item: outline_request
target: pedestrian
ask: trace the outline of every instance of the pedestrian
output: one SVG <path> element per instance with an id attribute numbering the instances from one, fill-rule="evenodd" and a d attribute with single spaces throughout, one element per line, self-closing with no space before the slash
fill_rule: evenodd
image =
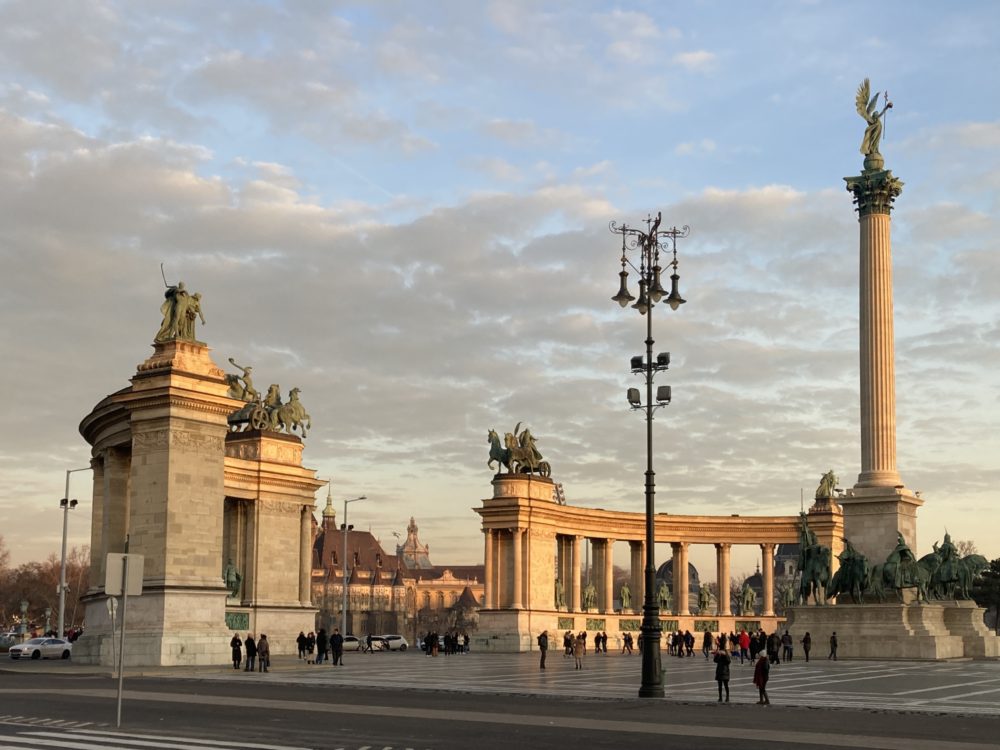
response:
<path id="1" fill-rule="evenodd" d="M 306 651 L 306 647 L 307 639 L 303 631 L 300 632 L 296 640 L 298 651 L 298 657 L 300 660 L 305 658 Z"/>
<path id="2" fill-rule="evenodd" d="M 604 654 L 607 654 L 608 636 L 605 630 L 602 633 L 602 649 Z"/>
<path id="3" fill-rule="evenodd" d="M 366 635 L 365 642 L 365 647 L 364 651 L 370 654 L 374 653 L 373 652 L 372 643 L 372 637 L 370 633 Z M 436 643 L 432 645 L 436 646 Z"/>
<path id="4" fill-rule="evenodd" d="M 741 665 L 747 660 L 751 658 L 750 653 L 751 639 L 745 628 L 740 631 L 738 638 L 738 643 L 740 654 Z"/>
<path id="5" fill-rule="evenodd" d="M 782 658 L 786 661 L 791 661 L 793 654 L 793 640 L 788 631 L 786 629 L 781 639 L 782 647 Z"/>
<path id="6" fill-rule="evenodd" d="M 723 702 L 723 689 L 725 689 L 725 702 L 729 703 L 730 694 L 729 689 L 731 657 L 724 646 L 715 652 L 714 657 L 714 661 L 716 665 L 715 674 L 715 678 L 718 684 L 718 702 Z"/>
<path id="7" fill-rule="evenodd" d="M 538 636 L 537 641 L 540 653 L 540 669 L 544 671 L 548 644 L 548 637 L 547 630 L 543 630 L 543 632 Z"/>
<path id="8" fill-rule="evenodd" d="M 801 641 L 802 646 L 805 657 L 805 661 L 808 662 L 811 648 L 811 636 L 809 632 L 806 632 L 805 636 Z"/>
<path id="9" fill-rule="evenodd" d="M 708 660 L 713 643 L 713 636 L 711 631 L 706 630 L 703 635 L 703 642 L 702 649 L 706 660 Z"/>
<path id="10" fill-rule="evenodd" d="M 781 644 L 781 640 L 776 631 L 767 637 L 766 644 L 767 655 L 771 663 L 776 664 L 780 664 L 779 652 Z"/>
<path id="11" fill-rule="evenodd" d="M 246 661 L 245 671 L 250 672 L 254 672 L 255 663 L 255 659 L 257 655 L 257 647 L 252 633 L 249 632 L 244 642 Z"/>
<path id="12" fill-rule="evenodd" d="M 234 670 L 239 670 L 242 659 L 242 642 L 238 634 L 234 633 L 230 644 L 232 651 L 232 657 Z"/>
<path id="13" fill-rule="evenodd" d="M 573 643 L 574 639 L 571 631 L 566 631 L 563 637 L 564 654 L 564 658 L 572 657 L 573 651 Z"/>
<path id="14" fill-rule="evenodd" d="M 837 660 L 838 639 L 835 630 L 830 637 L 830 653 L 827 659 Z"/>
<path id="15" fill-rule="evenodd" d="M 335 628 L 333 633 L 330 638 L 330 643 L 332 655 L 332 665 L 334 666 L 338 665 L 343 666 L 343 648 L 344 638 L 340 633 L 339 628 Z"/>
<path id="16" fill-rule="evenodd" d="M 309 664 L 314 664 L 314 652 L 316 640 L 315 634 L 311 631 L 307 636 L 306 640 L 307 662 Z"/>
<path id="17" fill-rule="evenodd" d="M 579 670 L 583 669 L 583 659 L 586 652 L 586 644 L 585 633 L 581 632 L 574 641 L 573 652 L 575 660 L 575 669 Z"/>
<path id="18" fill-rule="evenodd" d="M 758 705 L 771 705 L 766 691 L 766 685 L 769 677 L 770 663 L 768 658 L 765 654 L 761 654 L 756 664 L 754 672 L 753 683 L 759 690 L 759 696 Z"/>
<path id="19" fill-rule="evenodd" d="M 315 663 L 318 664 L 322 664 L 326 657 L 328 649 L 328 639 L 327 634 L 324 628 L 321 628 L 316 638 L 316 647 L 317 657 Z"/>
<path id="20" fill-rule="evenodd" d="M 260 672 L 267 672 L 270 665 L 269 660 L 269 644 L 265 634 L 261 634 L 257 644 L 258 666 Z"/>

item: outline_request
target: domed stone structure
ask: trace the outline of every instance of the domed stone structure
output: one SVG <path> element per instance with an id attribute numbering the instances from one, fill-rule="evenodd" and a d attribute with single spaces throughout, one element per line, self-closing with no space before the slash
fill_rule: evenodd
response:
<path id="1" fill-rule="evenodd" d="M 671 558 L 662 564 L 656 571 L 657 587 L 660 581 L 665 581 L 669 590 L 674 597 L 675 607 L 677 603 L 676 593 L 674 589 L 673 558 Z M 689 602 L 697 602 L 700 588 L 700 578 L 697 569 L 690 561 L 688 564 L 688 580 Z"/>

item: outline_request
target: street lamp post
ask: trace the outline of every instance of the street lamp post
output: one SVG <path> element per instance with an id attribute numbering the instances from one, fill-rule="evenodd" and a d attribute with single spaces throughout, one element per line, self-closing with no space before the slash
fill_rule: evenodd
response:
<path id="1" fill-rule="evenodd" d="M 90 470 L 90 466 L 77 469 L 67 470 L 66 473 L 64 498 L 60 499 L 60 506 L 63 510 L 63 517 L 60 574 L 59 591 L 58 629 L 57 637 L 63 637 L 65 624 L 66 565 L 68 521 L 68 513 L 77 506 L 78 500 L 69 498 L 69 491 L 70 475 L 76 472 Z"/>
<path id="2" fill-rule="evenodd" d="M 348 533 L 353 527 L 347 524 L 347 508 L 349 503 L 367 499 L 366 496 L 360 496 L 356 498 L 344 500 L 344 512 L 343 523 L 340 525 L 343 532 L 343 549 L 342 568 L 343 572 L 342 585 L 342 628 L 341 633 L 343 637 L 347 635 L 348 580 L 347 575 Z"/>
<path id="3" fill-rule="evenodd" d="M 655 527 L 652 423 L 655 410 L 670 403 L 671 397 L 670 386 L 659 386 L 654 402 L 653 385 L 655 373 L 668 368 L 671 356 L 665 352 L 653 359 L 652 310 L 666 294 L 665 302 L 673 311 L 685 302 L 678 290 L 676 240 L 689 236 L 689 226 L 660 230 L 661 216 L 659 212 L 656 218 L 647 217 L 645 231 L 612 221 L 610 225 L 611 232 L 622 235 L 620 289 L 612 299 L 624 307 L 636 299 L 628 292 L 626 267 L 630 267 L 639 275 L 639 298 L 632 307 L 646 317 L 646 355 L 631 358 L 631 372 L 645 376 L 646 398 L 643 405 L 638 388 L 629 388 L 626 396 L 632 409 L 645 411 L 647 462 L 645 477 L 645 504 L 646 518 L 645 539 L 644 599 L 641 632 L 642 671 L 639 697 L 664 697 L 661 660 L 661 629 L 658 603 L 654 594 L 655 578 Z M 669 295 L 661 285 L 660 251 L 671 271 L 671 288 Z M 629 259 L 629 250 L 638 253 L 638 266 Z M 672 252 L 672 258 L 666 259 L 667 252 Z"/>

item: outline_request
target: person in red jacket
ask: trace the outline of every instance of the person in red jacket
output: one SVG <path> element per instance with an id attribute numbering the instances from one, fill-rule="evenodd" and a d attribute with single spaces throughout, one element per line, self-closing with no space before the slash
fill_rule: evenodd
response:
<path id="1" fill-rule="evenodd" d="M 738 641 L 740 649 L 740 654 L 741 664 L 743 664 L 745 659 L 751 658 L 749 654 L 750 640 L 749 636 L 744 627 L 741 631 L 738 637 Z"/>

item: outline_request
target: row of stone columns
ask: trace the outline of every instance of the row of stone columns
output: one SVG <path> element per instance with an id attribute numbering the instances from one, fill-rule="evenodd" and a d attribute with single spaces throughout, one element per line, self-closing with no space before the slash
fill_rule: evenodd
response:
<path id="1" fill-rule="evenodd" d="M 484 596 L 486 609 L 522 609 L 528 606 L 525 600 L 527 572 L 524 552 L 526 528 L 485 529 L 485 569 Z M 557 535 L 557 559 L 555 575 L 563 585 L 565 604 L 570 612 L 583 611 L 582 564 L 582 547 L 585 537 L 581 535 Z M 597 610 L 606 613 L 614 612 L 613 561 L 614 538 L 593 539 L 594 557 L 592 570 L 596 570 Z M 688 563 L 689 542 L 673 542 L 673 589 L 676 595 L 673 614 L 679 616 L 690 616 L 689 591 L 690 587 Z M 718 601 L 715 615 L 732 616 L 730 581 L 731 543 L 716 543 Z M 645 542 L 630 540 L 630 589 L 632 593 L 632 610 L 641 611 L 645 593 L 644 561 L 645 557 Z M 763 583 L 762 616 L 774 616 L 774 543 L 759 544 L 762 553 L 761 564 Z M 510 577 L 506 598 L 501 595 L 501 584 L 508 573 Z M 501 550 L 501 536 L 505 547 Z"/>

